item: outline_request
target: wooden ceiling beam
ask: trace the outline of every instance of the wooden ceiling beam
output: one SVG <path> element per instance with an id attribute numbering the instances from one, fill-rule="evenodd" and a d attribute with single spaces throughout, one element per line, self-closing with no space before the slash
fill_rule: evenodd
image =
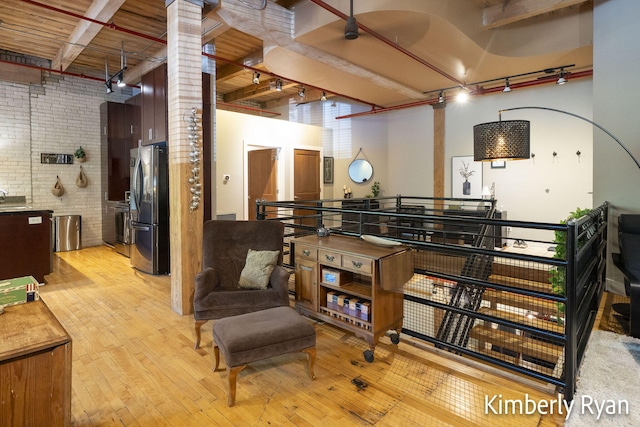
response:
<path id="1" fill-rule="evenodd" d="M 102 25 L 94 23 L 81 19 L 76 26 L 74 30 L 69 36 L 66 42 L 53 59 L 51 68 L 57 70 L 65 71 L 90 43 L 103 27 Z M 104 22 L 109 22 L 126 0 L 94 0 L 84 16 L 96 20 Z"/>
<path id="2" fill-rule="evenodd" d="M 228 64 L 218 67 L 216 74 L 216 80 L 221 81 L 225 81 L 234 78 L 243 73 L 247 72 L 243 66 L 229 63 Z M 243 64 L 255 68 L 261 66 L 263 62 L 263 51 L 260 49 L 236 61 L 239 64 Z"/>
<path id="3" fill-rule="evenodd" d="M 271 79 L 267 80 L 263 80 L 258 84 L 252 84 L 251 86 L 247 86 L 226 94 L 223 97 L 224 102 L 230 103 L 235 102 L 247 100 L 261 96 L 269 92 L 275 92 L 276 79 Z"/>
<path id="4" fill-rule="evenodd" d="M 588 2 L 588 0 L 504 0 L 502 4 L 498 4 L 484 8 L 483 15 L 483 25 L 487 28 L 491 29 L 496 28 L 537 16 L 560 10 L 565 8 L 582 4 Z"/>

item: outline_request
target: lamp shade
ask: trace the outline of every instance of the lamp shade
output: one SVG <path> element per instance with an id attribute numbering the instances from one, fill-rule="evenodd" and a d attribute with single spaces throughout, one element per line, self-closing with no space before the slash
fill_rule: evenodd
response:
<path id="1" fill-rule="evenodd" d="M 502 121 L 479 124 L 474 126 L 474 161 L 511 160 L 520 160 L 530 158 L 530 122 L 525 120 L 513 120 L 509 121 Z"/>

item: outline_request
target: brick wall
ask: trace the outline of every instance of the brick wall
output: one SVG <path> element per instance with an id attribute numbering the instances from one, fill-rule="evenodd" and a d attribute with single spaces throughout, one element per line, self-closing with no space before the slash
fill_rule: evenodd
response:
<path id="1" fill-rule="evenodd" d="M 0 81 L 0 188 L 8 190 L 11 196 L 26 196 L 28 201 L 35 209 L 49 209 L 54 211 L 54 215 L 82 215 L 82 247 L 102 244 L 101 226 L 102 220 L 101 196 L 100 104 L 106 101 L 122 102 L 131 95 L 131 88 L 115 89 L 114 93 L 107 95 L 103 84 L 98 81 L 44 72 L 41 85 L 24 85 Z M 80 145 L 87 151 L 87 162 L 69 165 L 43 164 L 39 161 L 41 153 L 53 153 L 72 154 Z M 65 188 L 65 194 L 61 197 L 54 196 L 50 190 L 58 176 Z M 84 188 L 76 187 L 75 182 L 81 166 L 88 178 L 90 184 Z"/>

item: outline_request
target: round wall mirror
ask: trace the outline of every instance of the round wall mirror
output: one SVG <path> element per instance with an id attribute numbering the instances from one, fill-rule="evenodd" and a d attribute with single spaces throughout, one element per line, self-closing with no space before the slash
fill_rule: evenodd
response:
<path id="1" fill-rule="evenodd" d="M 372 177 L 373 173 L 373 168 L 369 161 L 364 159 L 356 159 L 351 162 L 348 169 L 348 173 L 352 181 L 359 183 L 367 182 Z"/>

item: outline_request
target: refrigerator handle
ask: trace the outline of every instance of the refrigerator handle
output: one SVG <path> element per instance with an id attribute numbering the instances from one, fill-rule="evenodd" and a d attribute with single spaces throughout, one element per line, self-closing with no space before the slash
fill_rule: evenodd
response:
<path id="1" fill-rule="evenodd" d="M 139 224 L 132 221 L 131 227 L 133 230 L 146 231 L 150 231 L 150 226 L 144 225 Z"/>
<path id="2" fill-rule="evenodd" d="M 134 168 L 133 183 L 132 185 L 133 195 L 132 194 L 133 207 L 135 210 L 139 210 L 140 200 L 140 190 L 138 187 L 138 176 L 141 165 L 140 147 L 138 147 L 138 153 L 136 157 L 136 160 Z"/>

